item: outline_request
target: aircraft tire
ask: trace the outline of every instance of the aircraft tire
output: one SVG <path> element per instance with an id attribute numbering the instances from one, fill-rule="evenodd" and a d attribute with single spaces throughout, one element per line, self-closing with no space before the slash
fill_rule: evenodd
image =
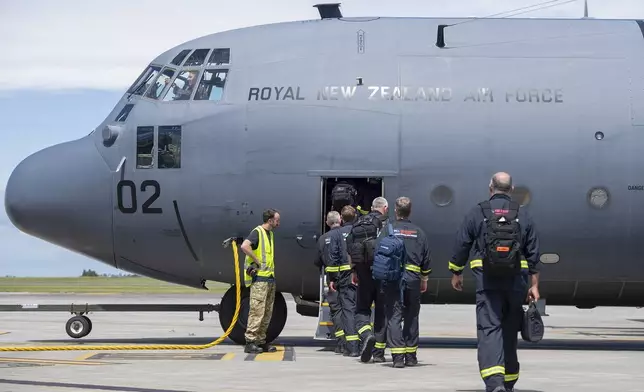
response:
<path id="1" fill-rule="evenodd" d="M 68 335 L 69 336 L 76 339 L 81 338 L 85 336 L 89 333 L 90 326 L 87 318 L 82 316 L 74 316 L 68 320 L 65 328 Z"/>
<path id="2" fill-rule="evenodd" d="M 281 292 L 276 292 L 273 310 L 273 314 L 268 328 L 266 337 L 267 343 L 274 341 L 281 333 L 286 323 L 287 317 L 287 307 L 285 299 Z M 245 336 L 246 331 L 250 302 L 250 288 L 243 287 L 241 291 L 240 309 L 236 325 L 228 336 L 235 344 L 246 345 Z M 233 285 L 226 292 L 222 298 L 219 314 L 219 319 L 221 326 L 224 331 L 228 328 L 233 317 L 235 309 L 235 290 Z"/>

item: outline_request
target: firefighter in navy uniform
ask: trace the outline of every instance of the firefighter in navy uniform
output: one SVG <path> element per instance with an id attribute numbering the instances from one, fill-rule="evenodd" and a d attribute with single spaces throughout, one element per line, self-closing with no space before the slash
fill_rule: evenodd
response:
<path id="1" fill-rule="evenodd" d="M 491 196 L 489 200 L 480 203 L 469 212 L 457 234 L 453 255 L 448 267 L 452 274 L 452 287 L 461 292 L 463 284 L 462 273 L 471 252 L 469 264 L 476 281 L 476 308 L 478 351 L 478 362 L 481 376 L 486 386 L 486 392 L 513 391 L 519 376 L 519 364 L 517 356 L 518 335 L 522 321 L 522 305 L 527 300 L 539 300 L 538 280 L 539 240 L 531 218 L 525 209 L 519 208 L 519 204 L 511 200 L 512 180 L 509 174 L 501 172 L 492 177 L 489 187 Z"/>
<path id="2" fill-rule="evenodd" d="M 323 266 L 327 277 L 329 291 L 327 296 L 331 310 L 331 315 L 334 326 L 337 343 L 335 353 L 342 353 L 346 356 L 358 357 L 359 353 L 358 349 L 359 337 L 355 329 L 354 313 L 355 309 L 356 288 L 351 281 L 351 267 L 349 263 L 344 237 L 341 231 L 341 217 L 337 211 L 330 211 L 327 215 L 326 223 L 331 228 L 318 239 L 318 254 L 314 264 L 319 267 Z"/>
<path id="3" fill-rule="evenodd" d="M 427 289 L 428 276 L 431 272 L 430 266 L 431 258 L 427 237 L 423 230 L 409 220 L 412 204 L 408 197 L 399 197 L 395 204 L 395 212 L 396 220 L 392 224 L 395 236 L 401 238 L 405 245 L 405 256 L 404 273 L 402 279 L 402 306 L 394 303 L 392 315 L 388 310 L 387 317 L 392 319 L 387 321 L 387 340 L 386 345 L 391 349 L 394 367 L 415 366 L 418 362 L 416 356 L 419 338 L 419 318 L 421 296 Z M 374 362 L 385 362 L 384 352 L 376 351 L 374 355 Z M 378 341 L 375 347 L 384 351 L 385 343 Z M 401 318 L 404 323 L 401 327 Z"/>
<path id="4" fill-rule="evenodd" d="M 346 244 L 350 258 L 352 272 L 352 282 L 357 285 L 356 310 L 355 314 L 356 328 L 362 342 L 360 354 L 361 362 L 368 362 L 373 354 L 376 341 L 384 341 L 385 329 L 384 305 L 377 295 L 378 290 L 372 277 L 371 266 L 373 262 L 375 241 L 388 217 L 388 201 L 382 197 L 376 197 L 372 203 L 371 212 L 366 215 L 361 215 L 354 223 L 346 239 Z M 372 302 L 374 305 L 374 322 L 375 336 L 370 322 Z"/>

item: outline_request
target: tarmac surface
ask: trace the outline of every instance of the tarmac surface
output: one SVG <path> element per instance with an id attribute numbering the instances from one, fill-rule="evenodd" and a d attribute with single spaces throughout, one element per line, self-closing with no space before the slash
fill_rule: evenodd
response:
<path id="1" fill-rule="evenodd" d="M 0 392 L 42 391 L 119 391 L 142 392 L 233 391 L 391 391 L 446 391 L 471 392 L 484 390 L 477 366 L 475 314 L 473 305 L 423 305 L 421 312 L 421 344 L 418 352 L 419 366 L 393 370 L 389 353 L 385 364 L 364 364 L 355 359 L 332 353 L 332 342 L 313 340 L 317 319 L 298 315 L 291 297 L 286 295 L 290 319 L 277 342 L 278 352 L 255 355 L 246 354 L 229 340 L 207 350 L 137 351 L 86 351 L 0 352 Z M 520 343 L 521 377 L 516 387 L 516 392 L 595 391 L 642 391 L 644 383 L 644 309 L 626 308 L 598 308 L 590 310 L 547 306 L 545 339 L 537 344 Z M 93 344 L 207 344 L 223 334 L 216 313 L 204 313 L 204 321 L 198 321 L 198 313 L 127 313 L 97 312 L 89 315 L 93 325 L 91 334 L 81 339 L 72 339 L 65 333 L 65 323 L 72 315 L 64 312 L 9 312 L 0 314 L 0 347 Z M 0 304 L 158 303 L 217 304 L 221 295 L 57 295 L 0 294 Z"/>

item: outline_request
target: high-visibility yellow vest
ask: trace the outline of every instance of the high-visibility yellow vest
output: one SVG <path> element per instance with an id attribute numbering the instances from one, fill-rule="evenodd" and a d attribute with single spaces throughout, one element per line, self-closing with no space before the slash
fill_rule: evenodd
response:
<path id="1" fill-rule="evenodd" d="M 270 232 L 270 242 L 269 240 L 269 236 L 261 225 L 255 228 L 258 232 L 259 243 L 258 243 L 257 249 L 252 251 L 261 263 L 260 267 L 257 271 L 257 277 L 274 277 L 274 252 L 273 231 Z M 250 287 L 252 283 L 252 278 L 246 271 L 253 261 L 252 257 L 246 256 L 244 266 L 244 281 L 246 286 Z"/>

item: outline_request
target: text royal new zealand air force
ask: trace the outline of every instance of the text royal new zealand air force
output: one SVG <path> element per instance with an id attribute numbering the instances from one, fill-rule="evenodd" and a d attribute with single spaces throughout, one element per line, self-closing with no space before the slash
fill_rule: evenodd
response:
<path id="1" fill-rule="evenodd" d="M 343 100 L 364 99 L 373 100 L 445 102 L 449 102 L 458 100 L 484 103 L 507 102 L 554 104 L 563 103 L 563 90 L 552 88 L 520 88 L 508 90 L 494 90 L 490 88 L 479 88 L 468 91 L 459 91 L 455 92 L 450 88 L 441 88 L 397 86 L 326 86 L 310 95 L 302 91 L 300 86 L 268 86 L 264 87 L 250 87 L 247 100 L 263 101 L 305 100 L 309 99 L 322 100 Z"/>

